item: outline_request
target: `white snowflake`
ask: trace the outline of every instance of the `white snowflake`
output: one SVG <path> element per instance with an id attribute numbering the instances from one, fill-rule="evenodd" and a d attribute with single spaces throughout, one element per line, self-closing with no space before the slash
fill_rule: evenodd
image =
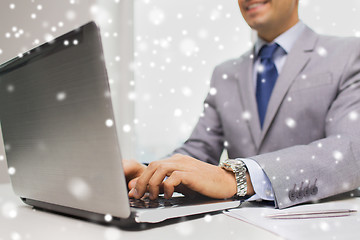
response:
<path id="1" fill-rule="evenodd" d="M 324 47 L 318 47 L 316 50 L 318 54 L 322 57 L 326 57 L 328 52 L 327 51 Z"/>
<path id="2" fill-rule="evenodd" d="M 71 194 L 77 199 L 81 201 L 84 201 L 90 198 L 92 194 L 92 191 L 89 185 L 84 179 L 77 177 L 70 179 L 70 181 L 68 183 L 68 189 Z"/>
<path id="3" fill-rule="evenodd" d="M 70 10 L 66 12 L 66 18 L 67 20 L 72 21 L 76 18 L 76 12 L 72 10 Z"/>
<path id="4" fill-rule="evenodd" d="M 242 118 L 247 121 L 251 119 L 251 113 L 248 111 L 244 111 L 242 114 Z"/>
<path id="5" fill-rule="evenodd" d="M 7 152 L 11 150 L 11 145 L 7 143 L 6 145 L 5 143 L 5 147 L 4 145 L 6 152 L 7 150 Z"/>
<path id="6" fill-rule="evenodd" d="M 347 182 L 343 182 L 342 187 L 344 190 L 350 190 L 350 184 Z"/>
<path id="7" fill-rule="evenodd" d="M 192 96 L 192 92 L 191 88 L 187 87 L 183 87 L 182 90 L 183 95 L 187 97 L 188 97 Z"/>
<path id="8" fill-rule="evenodd" d="M 181 109 L 177 108 L 179 109 L 175 109 L 174 111 L 174 115 L 175 117 L 179 117 L 182 116 L 182 112 L 183 113 Z"/>
<path id="9" fill-rule="evenodd" d="M 339 161 L 343 160 L 343 156 L 342 152 L 338 151 L 334 151 L 333 153 L 333 157 L 338 161 Z"/>
<path id="10" fill-rule="evenodd" d="M 132 91 L 128 93 L 128 99 L 132 101 L 136 100 L 137 96 L 135 91 Z"/>
<path id="11" fill-rule="evenodd" d="M 330 226 L 327 222 L 323 221 L 322 220 L 319 224 L 320 229 L 325 232 L 330 230 Z"/>
<path id="12" fill-rule="evenodd" d="M 3 161 L 4 160 L 4 156 L 2 155 L 0 155 L 0 161 Z"/>
<path id="13" fill-rule="evenodd" d="M 131 130 L 131 126 L 127 124 L 126 123 L 123 127 L 123 131 L 126 133 L 130 132 Z"/>
<path id="14" fill-rule="evenodd" d="M 158 8 L 153 8 L 149 13 L 148 17 L 151 23 L 155 25 L 159 25 L 162 24 L 165 18 L 165 15 L 163 10 Z"/>
<path id="15" fill-rule="evenodd" d="M 264 72 L 265 69 L 264 65 L 260 64 L 259 64 L 257 68 L 257 72 L 260 73 Z"/>
<path id="16" fill-rule="evenodd" d="M 12 91 L 13 93 L 15 89 L 14 85 L 11 84 L 7 86 L 7 91 L 11 93 Z"/>
<path id="17" fill-rule="evenodd" d="M 211 222 L 212 220 L 212 216 L 210 214 L 206 214 L 208 215 L 205 215 L 204 220 L 206 222 Z"/>
<path id="18" fill-rule="evenodd" d="M 208 31 L 206 29 L 202 29 L 198 31 L 198 37 L 202 39 L 204 39 L 208 38 Z"/>
<path id="19" fill-rule="evenodd" d="M 14 175 L 16 173 L 16 169 L 13 167 L 11 165 L 8 169 L 9 176 L 10 175 Z"/>
<path id="20" fill-rule="evenodd" d="M 358 120 L 359 116 L 358 112 L 357 111 L 353 111 L 349 113 L 348 116 L 351 121 L 355 121 Z"/>
<path id="21" fill-rule="evenodd" d="M 178 223 L 176 227 L 175 228 L 178 233 L 184 236 L 188 236 L 192 234 L 194 230 L 194 226 L 188 221 L 183 221 L 185 222 Z"/>
<path id="22" fill-rule="evenodd" d="M 221 15 L 220 11 L 219 11 L 215 9 L 213 10 L 212 11 L 210 15 L 210 20 L 214 21 L 220 18 Z"/>
<path id="23" fill-rule="evenodd" d="M 215 88 L 211 88 L 209 93 L 211 94 L 209 95 L 216 95 L 217 93 L 217 89 Z"/>
<path id="24" fill-rule="evenodd" d="M 114 227 L 109 227 L 105 229 L 104 234 L 104 239 L 107 240 L 118 240 L 122 239 L 122 232 L 118 229 Z"/>
<path id="25" fill-rule="evenodd" d="M 50 42 L 54 40 L 54 36 L 49 33 L 46 33 L 44 36 L 45 41 Z"/>
<path id="26" fill-rule="evenodd" d="M 18 213 L 17 205 L 12 202 L 4 202 L 6 203 L 2 204 L 1 210 L 2 214 L 5 218 L 9 218 L 12 219 L 17 217 Z"/>
<path id="27" fill-rule="evenodd" d="M 106 222 L 111 222 L 113 218 L 111 214 L 105 214 L 104 219 Z"/>
<path id="28" fill-rule="evenodd" d="M 11 238 L 11 240 L 21 240 L 22 239 L 21 235 L 17 232 L 12 232 L 10 236 Z"/>
<path id="29" fill-rule="evenodd" d="M 112 119 L 108 119 L 105 121 L 105 125 L 110 128 L 111 127 L 114 125 L 114 121 Z"/>
<path id="30" fill-rule="evenodd" d="M 286 125 L 290 128 L 295 128 L 296 126 L 296 121 L 292 118 L 287 118 L 285 121 Z"/>
<path id="31" fill-rule="evenodd" d="M 191 56 L 192 55 L 199 50 L 198 49 L 196 42 L 193 39 L 187 38 L 180 42 L 180 49 L 183 54 L 187 56 Z"/>
<path id="32" fill-rule="evenodd" d="M 67 95 L 66 96 L 66 92 L 59 92 L 58 94 L 57 92 L 56 98 L 58 101 L 62 101 L 66 99 Z"/>

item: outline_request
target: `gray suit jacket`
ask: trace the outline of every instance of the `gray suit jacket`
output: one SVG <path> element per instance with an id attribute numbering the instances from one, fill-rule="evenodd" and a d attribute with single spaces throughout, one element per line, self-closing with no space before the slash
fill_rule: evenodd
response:
<path id="1" fill-rule="evenodd" d="M 360 187 L 360 39 L 323 36 L 314 33 L 310 28 L 306 28 L 289 53 L 286 62 L 273 90 L 262 130 L 259 121 L 253 81 L 253 67 L 254 61 L 251 50 L 239 58 L 222 63 L 215 68 L 211 82 L 211 87 L 217 89 L 216 94 L 209 93 L 205 101 L 204 112 L 189 139 L 175 152 L 189 155 L 212 164 L 217 164 L 225 145 L 230 158 L 251 158 L 259 164 L 270 179 L 275 195 L 276 207 L 283 208 L 309 201 L 316 200 L 348 191 Z"/>

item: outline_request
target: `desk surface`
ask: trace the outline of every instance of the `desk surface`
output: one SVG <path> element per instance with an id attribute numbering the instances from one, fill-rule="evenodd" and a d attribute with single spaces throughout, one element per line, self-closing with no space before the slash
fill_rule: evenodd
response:
<path id="1" fill-rule="evenodd" d="M 93 239 L 100 240 L 98 239 L 112 240 L 125 239 L 129 240 L 134 239 L 138 240 L 141 239 L 169 239 L 173 240 L 180 239 L 212 239 L 256 239 L 279 240 L 281 238 L 257 227 L 227 216 L 221 213 L 213 215 L 207 215 L 194 219 L 184 219 L 181 221 L 171 222 L 148 229 L 136 231 L 128 231 L 113 227 L 104 226 L 89 222 L 38 210 L 24 204 L 12 191 L 10 184 L 0 184 L 0 240 L 10 239 L 14 240 L 49 239 L 55 240 L 60 239 L 84 239 L 89 240 Z"/>

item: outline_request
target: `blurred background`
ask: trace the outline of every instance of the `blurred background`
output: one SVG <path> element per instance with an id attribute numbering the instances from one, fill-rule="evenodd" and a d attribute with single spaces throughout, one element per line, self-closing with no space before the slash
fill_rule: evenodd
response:
<path id="1" fill-rule="evenodd" d="M 189 136 L 202 110 L 202 102 L 209 88 L 209 82 L 214 66 L 225 60 L 238 57 L 250 48 L 255 35 L 246 24 L 242 18 L 236 1 L 211 0 L 87 0 L 1 0 L 0 5 L 0 64 L 24 52 L 92 20 L 96 21 L 101 29 L 105 55 L 121 147 L 124 158 L 134 158 L 142 162 L 149 162 L 160 158 L 169 153 Z M 318 33 L 342 36 L 353 36 L 360 37 L 360 0 L 347 0 L 346 4 L 327 0 L 300 0 L 300 18 Z M 3 143 L 0 137 L 0 183 L 9 181 Z"/>

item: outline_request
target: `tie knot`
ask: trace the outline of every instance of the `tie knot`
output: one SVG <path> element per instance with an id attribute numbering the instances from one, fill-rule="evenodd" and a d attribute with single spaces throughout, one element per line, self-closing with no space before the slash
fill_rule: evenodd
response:
<path id="1" fill-rule="evenodd" d="M 265 45 L 260 49 L 259 53 L 259 57 L 262 59 L 272 59 L 273 55 L 279 46 L 277 43 L 276 43 L 269 45 Z"/>

